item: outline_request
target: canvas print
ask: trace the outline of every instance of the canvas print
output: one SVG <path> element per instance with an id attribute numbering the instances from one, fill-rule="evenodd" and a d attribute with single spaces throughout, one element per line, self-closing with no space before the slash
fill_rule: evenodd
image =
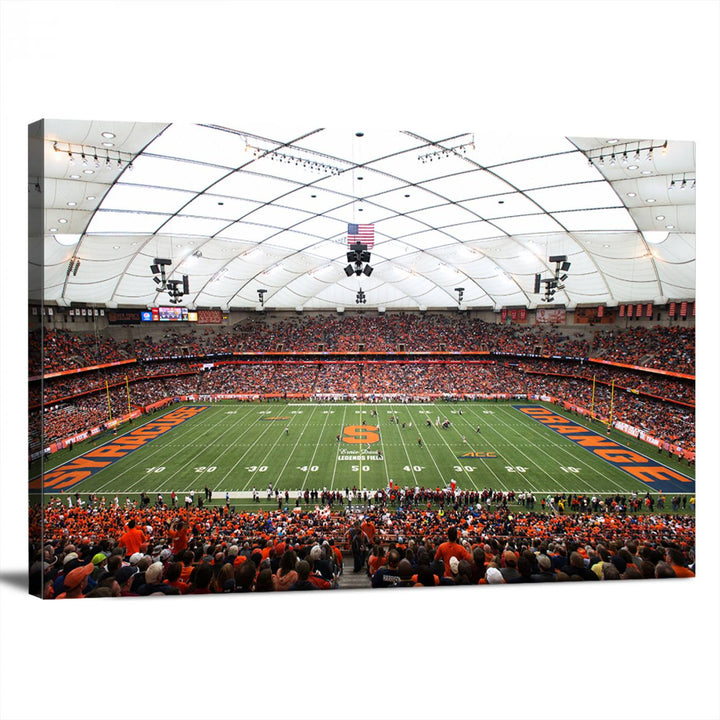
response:
<path id="1" fill-rule="evenodd" d="M 486 586 L 693 577 L 695 573 L 695 144 L 666 138 L 493 135 L 463 130 L 291 127 L 46 119 L 29 127 L 29 590 L 49 600 L 316 590 L 424 588 L 478 585 L 477 592 L 515 592 Z"/>

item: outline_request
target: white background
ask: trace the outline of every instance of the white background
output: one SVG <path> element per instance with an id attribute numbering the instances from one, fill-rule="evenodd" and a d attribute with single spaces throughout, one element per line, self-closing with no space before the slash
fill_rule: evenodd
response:
<path id="1" fill-rule="evenodd" d="M 171 718 L 288 717 L 695 718 L 717 718 L 719 665 L 718 588 L 718 251 L 719 3 L 411 2 L 356 3 L 2 2 L 1 7 L 2 206 L 0 244 L 2 271 L 0 554 L 0 718 Z M 408 128 L 425 132 L 467 129 L 599 137 L 663 137 L 698 141 L 698 282 L 698 543 L 699 577 L 692 581 L 430 591 L 318 593 L 308 596 L 226 597 L 46 604 L 26 596 L 19 581 L 26 566 L 26 431 L 21 421 L 26 405 L 26 125 L 42 117 L 150 121 L 194 121 L 258 128 L 270 123 L 289 127 Z"/>

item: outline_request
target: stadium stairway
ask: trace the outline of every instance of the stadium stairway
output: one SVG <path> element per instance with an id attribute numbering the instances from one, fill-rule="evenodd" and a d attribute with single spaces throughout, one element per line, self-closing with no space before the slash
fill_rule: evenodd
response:
<path id="1" fill-rule="evenodd" d="M 343 572 L 338 581 L 338 589 L 348 589 L 371 588 L 371 582 L 366 570 L 358 573 L 353 573 L 353 557 L 345 557 L 343 564 Z"/>

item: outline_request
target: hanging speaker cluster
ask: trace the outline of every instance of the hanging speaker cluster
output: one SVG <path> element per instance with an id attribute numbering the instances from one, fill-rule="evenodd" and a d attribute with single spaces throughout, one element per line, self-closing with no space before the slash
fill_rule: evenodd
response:
<path id="1" fill-rule="evenodd" d="M 564 282 L 568 277 L 567 272 L 570 268 L 571 264 L 567 259 L 566 255 L 549 256 L 549 262 L 555 263 L 555 272 L 553 277 L 549 278 L 542 278 L 540 273 L 535 275 L 534 286 L 534 294 L 542 294 L 541 285 L 545 286 L 543 297 L 540 299 L 544 302 L 552 302 L 557 291 L 565 288 Z"/>

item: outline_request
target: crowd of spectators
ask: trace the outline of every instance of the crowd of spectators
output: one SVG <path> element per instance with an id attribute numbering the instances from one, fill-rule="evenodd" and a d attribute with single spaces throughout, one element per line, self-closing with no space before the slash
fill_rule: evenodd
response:
<path id="1" fill-rule="evenodd" d="M 526 387 L 531 395 L 560 398 L 592 412 L 595 417 L 605 422 L 623 422 L 666 442 L 678 445 L 691 452 L 695 452 L 695 414 L 694 409 L 661 401 L 654 398 L 636 395 L 625 391 L 612 390 L 604 385 L 596 386 L 593 398 L 592 385 L 585 380 L 528 374 Z"/>
<path id="2" fill-rule="evenodd" d="M 531 362 L 524 361 L 519 364 L 525 372 L 561 375 L 565 377 L 577 377 L 592 381 L 594 376 L 597 383 L 609 384 L 614 381 L 616 389 L 636 390 L 641 393 L 694 405 L 695 401 L 695 381 L 676 379 L 672 377 L 612 367 L 595 363 L 580 363 L 563 360 L 536 359 Z"/>
<path id="3" fill-rule="evenodd" d="M 141 378 L 196 373 L 199 367 L 198 363 L 178 361 L 153 362 L 135 363 L 117 368 L 109 368 L 46 379 L 42 385 L 42 398 L 43 404 L 55 402 L 61 399 L 102 390 L 106 390 L 106 383 L 110 388 L 120 385 L 125 386 L 126 378 L 130 383 Z M 29 384 L 29 397 L 31 407 L 40 403 L 41 398 L 40 387 L 41 382 L 37 381 Z"/>
<path id="4" fill-rule="evenodd" d="M 39 330 L 29 333 L 29 356 L 30 362 L 29 375 L 34 376 L 75 368 L 81 368 L 135 357 L 134 349 L 130 343 L 119 343 L 113 338 L 104 336 L 96 332 L 86 333 L 76 333 L 63 330 L 44 330 L 43 344 L 42 348 Z M 42 369 L 34 362 L 44 357 Z"/>
<path id="5" fill-rule="evenodd" d="M 456 505 L 444 508 L 368 506 L 361 515 L 349 508 L 339 514 L 319 505 L 307 511 L 236 512 L 221 505 L 180 510 L 163 503 L 142 505 L 93 495 L 88 502 L 66 505 L 60 497 L 30 508 L 30 537 L 39 537 L 42 523 L 44 544 L 30 542 L 30 591 L 45 598 L 68 598 L 322 589 L 336 588 L 343 569 L 342 549 L 353 552 L 356 570 L 371 573 L 371 587 L 428 586 L 562 581 L 692 577 L 695 571 L 695 522 L 693 514 L 631 513 L 614 511 L 608 502 L 602 511 L 587 507 L 578 512 L 517 512 L 503 505 Z"/>
<path id="6" fill-rule="evenodd" d="M 695 328 L 678 326 L 670 327 L 636 327 L 623 330 L 600 331 L 596 332 L 590 356 L 610 361 L 652 368 L 658 368 L 686 374 L 695 374 Z"/>
<path id="7" fill-rule="evenodd" d="M 634 327 L 625 329 L 597 330 L 593 336 L 581 331 L 547 325 L 528 325 L 489 323 L 476 318 L 446 314 L 397 314 L 338 317 L 306 316 L 287 319 L 255 318 L 242 321 L 230 328 L 165 328 L 161 337 L 146 336 L 132 341 L 120 342 L 97 333 L 73 333 L 63 330 L 45 331 L 45 373 L 132 358 L 149 359 L 217 356 L 248 352 L 392 352 L 445 351 L 449 352 L 484 351 L 500 354 L 556 356 L 578 358 L 596 357 L 611 361 L 694 374 L 695 359 L 694 327 Z M 39 332 L 30 334 L 30 357 L 40 358 Z M 30 376 L 38 375 L 41 368 L 30 366 Z"/>

